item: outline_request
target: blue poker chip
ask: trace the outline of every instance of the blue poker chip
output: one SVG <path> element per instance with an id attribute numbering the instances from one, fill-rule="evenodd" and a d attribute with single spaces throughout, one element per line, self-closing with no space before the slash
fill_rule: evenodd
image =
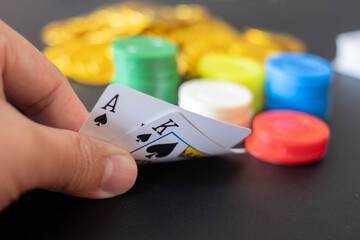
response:
<path id="1" fill-rule="evenodd" d="M 330 99 L 330 86 L 333 80 L 333 71 L 329 62 L 322 58 L 311 54 L 303 53 L 283 53 L 270 56 L 266 61 L 265 65 L 266 79 L 267 109 L 285 109 L 305 112 L 319 117 L 323 119 L 327 119 L 329 115 Z"/>
<path id="2" fill-rule="evenodd" d="M 266 61 L 265 64 L 267 78 L 271 78 L 271 81 L 280 81 L 284 79 L 290 79 L 294 84 L 315 86 L 324 85 L 328 85 L 332 79 L 333 73 L 332 67 L 328 61 L 320 57 L 311 54 L 305 53 L 283 53 L 271 55 Z"/>

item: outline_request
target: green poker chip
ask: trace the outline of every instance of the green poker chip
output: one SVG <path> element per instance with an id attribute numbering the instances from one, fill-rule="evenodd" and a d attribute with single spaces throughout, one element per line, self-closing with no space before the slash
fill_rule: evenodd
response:
<path id="1" fill-rule="evenodd" d="M 171 103 L 176 104 L 177 96 L 177 89 L 180 82 L 180 76 L 177 69 L 176 55 L 178 50 L 177 46 L 163 39 L 159 38 L 143 36 L 134 36 L 136 37 L 122 38 L 112 43 L 115 71 L 115 75 L 113 82 L 132 88 Z"/>

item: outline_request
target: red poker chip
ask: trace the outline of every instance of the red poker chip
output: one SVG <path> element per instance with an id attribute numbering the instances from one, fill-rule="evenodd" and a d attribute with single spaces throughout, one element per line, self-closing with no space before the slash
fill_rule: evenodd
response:
<path id="1" fill-rule="evenodd" d="M 276 110 L 264 112 L 255 117 L 253 124 L 253 132 L 246 140 L 245 145 L 248 152 L 252 155 L 264 161 L 276 164 L 293 166 L 307 164 L 319 160 L 325 155 L 330 135 L 330 130 L 326 123 L 315 117 L 305 113 L 293 111 Z"/>

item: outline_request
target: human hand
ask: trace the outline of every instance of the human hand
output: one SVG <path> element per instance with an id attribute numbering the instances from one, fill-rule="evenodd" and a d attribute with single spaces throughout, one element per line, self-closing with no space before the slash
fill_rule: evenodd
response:
<path id="1" fill-rule="evenodd" d="M 114 145 L 84 136 L 77 132 L 88 116 L 88 113 L 72 89 L 64 75 L 42 54 L 19 34 L 0 20 L 0 154 L 0 211 L 26 191 L 37 188 L 61 192 L 81 197 L 92 198 L 108 198 L 125 192 L 133 186 L 137 175 L 137 167 L 135 162 L 128 152 Z"/>

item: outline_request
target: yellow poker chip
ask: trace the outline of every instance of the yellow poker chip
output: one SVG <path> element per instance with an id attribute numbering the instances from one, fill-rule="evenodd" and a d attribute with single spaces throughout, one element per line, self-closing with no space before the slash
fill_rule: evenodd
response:
<path id="1" fill-rule="evenodd" d="M 219 54 L 212 54 L 210 55 L 206 55 L 199 61 L 197 69 L 198 69 L 200 75 L 205 78 L 222 79 L 247 83 L 247 85 L 251 85 L 257 81 L 264 81 L 264 71 L 262 65 L 256 61 L 248 58 L 242 57 L 236 57 L 227 55 Z"/>
<path id="2" fill-rule="evenodd" d="M 202 78 L 215 79 L 221 79 L 238 83 L 243 85 L 249 88 L 252 92 L 254 96 L 254 101 L 253 101 L 255 112 L 257 113 L 261 111 L 263 106 L 265 77 L 264 76 L 264 71 L 263 67 L 261 63 L 256 61 L 249 58 L 241 57 L 228 56 L 228 55 L 213 54 L 204 56 L 199 62 L 197 67 L 199 74 Z"/>

